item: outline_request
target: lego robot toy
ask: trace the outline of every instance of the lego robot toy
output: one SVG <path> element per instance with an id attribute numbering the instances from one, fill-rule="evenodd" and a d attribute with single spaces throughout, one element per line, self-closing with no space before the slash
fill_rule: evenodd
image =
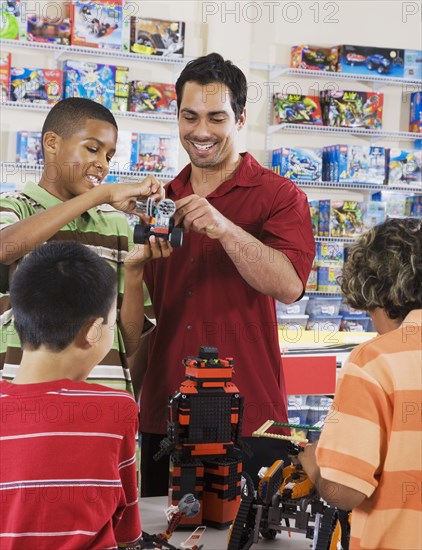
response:
<path id="1" fill-rule="evenodd" d="M 201 510 L 194 518 L 186 517 L 181 518 L 180 525 L 210 525 L 221 530 L 229 526 L 236 515 L 240 501 L 242 462 L 240 437 L 243 408 L 243 399 L 239 394 L 238 388 L 231 382 L 234 362 L 232 358 L 220 359 L 216 348 L 201 346 L 198 357 L 188 357 L 183 360 L 186 376 L 179 389 L 170 399 L 168 409 L 168 435 L 160 443 L 161 450 L 153 457 L 157 460 L 166 454 L 170 454 L 169 504 L 177 505 L 183 495 L 192 492 L 201 504 Z"/>
<path id="2" fill-rule="evenodd" d="M 153 199 L 149 198 L 145 201 L 137 201 L 137 206 L 136 211 L 143 214 L 147 219 L 147 223 L 136 224 L 134 230 L 134 242 L 140 244 L 144 244 L 147 239 L 152 235 L 169 241 L 172 247 L 177 248 L 182 247 L 183 241 L 183 229 L 178 227 L 174 227 L 174 221 L 173 217 L 176 211 L 176 206 L 173 200 L 167 198 L 157 202 Z"/>
<path id="3" fill-rule="evenodd" d="M 350 514 L 328 506 L 320 497 L 315 487 L 302 468 L 297 458 L 303 447 L 292 441 L 299 441 L 295 436 L 289 444 L 288 454 L 292 461 L 291 465 L 285 466 L 283 460 L 277 460 L 269 468 L 263 467 L 259 473 L 260 480 L 257 489 L 243 494 L 237 515 L 229 532 L 228 550 L 247 550 L 261 538 L 273 540 L 282 531 L 301 533 L 313 541 L 312 550 L 348 550 L 350 534 Z M 269 420 L 255 432 L 253 436 L 280 438 L 285 439 L 289 437 L 265 432 L 271 425 L 290 426 Z M 289 425 L 295 428 L 316 429 L 312 426 L 305 426 Z M 302 438 L 301 444 L 307 440 Z"/>

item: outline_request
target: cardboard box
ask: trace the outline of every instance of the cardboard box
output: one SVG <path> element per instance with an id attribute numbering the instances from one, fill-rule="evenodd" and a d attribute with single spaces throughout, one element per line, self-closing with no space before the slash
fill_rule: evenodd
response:
<path id="1" fill-rule="evenodd" d="M 11 66 L 11 52 L 1 52 L 0 55 L 0 101 L 2 102 L 10 100 L 10 82 L 11 74 L 10 76 Z"/>
<path id="2" fill-rule="evenodd" d="M 145 55 L 163 56 L 169 58 L 182 58 L 184 53 L 185 29 L 185 23 L 181 21 L 173 21 L 157 19 L 150 19 L 139 17 L 131 17 L 130 47 L 130 51 Z"/>
<path id="3" fill-rule="evenodd" d="M 123 13 L 122 0 L 73 0 L 72 9 L 72 45 L 84 46 L 109 50 L 122 50 L 122 43 Z"/>
<path id="4" fill-rule="evenodd" d="M 291 67 L 296 68 L 314 70 L 329 71 L 333 72 L 337 71 L 338 57 L 338 47 L 324 47 L 308 45 L 298 45 L 291 48 Z"/>
<path id="5" fill-rule="evenodd" d="M 338 68 L 338 72 L 343 72 L 347 74 L 357 74 L 372 75 L 372 74 L 399 78 L 404 76 L 404 49 L 383 48 L 368 46 L 342 45 L 340 49 Z"/>
<path id="6" fill-rule="evenodd" d="M 277 93 L 273 95 L 273 102 L 275 114 L 275 123 L 279 124 L 284 123 L 296 123 L 318 125 L 323 125 L 320 101 L 317 96 L 310 96 L 291 94 L 285 94 Z"/>

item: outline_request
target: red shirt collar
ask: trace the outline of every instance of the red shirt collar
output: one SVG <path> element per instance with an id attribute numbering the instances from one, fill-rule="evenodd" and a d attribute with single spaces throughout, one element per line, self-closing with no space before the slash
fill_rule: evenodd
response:
<path id="1" fill-rule="evenodd" d="M 240 165 L 229 180 L 223 181 L 218 188 L 213 191 L 209 196 L 211 198 L 225 195 L 234 187 L 252 187 L 260 185 L 260 176 L 266 169 L 259 164 L 248 152 L 240 154 L 243 158 Z M 186 194 L 186 187 L 189 186 L 191 192 L 190 178 L 191 170 L 191 164 L 189 164 L 167 185 L 167 189 L 173 193 L 178 199 Z"/>

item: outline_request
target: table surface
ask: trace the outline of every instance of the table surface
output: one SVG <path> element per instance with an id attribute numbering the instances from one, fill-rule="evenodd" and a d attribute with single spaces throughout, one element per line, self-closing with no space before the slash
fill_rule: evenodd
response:
<path id="1" fill-rule="evenodd" d="M 156 534 L 165 530 L 167 525 L 166 517 L 164 511 L 167 507 L 167 497 L 151 497 L 140 499 L 139 505 L 141 516 L 142 527 L 148 534 Z M 286 531 L 278 534 L 275 540 L 270 540 L 260 539 L 258 543 L 252 546 L 252 550 L 270 550 L 274 549 L 283 550 L 310 550 L 312 547 L 312 540 L 306 539 L 304 535 L 292 533 L 290 537 Z M 203 550 L 226 550 L 228 541 L 228 529 L 223 530 L 219 530 L 207 527 L 200 541 L 203 546 Z M 188 538 L 193 530 L 192 531 L 186 530 L 176 531 L 168 542 L 177 547 L 177 546 Z"/>

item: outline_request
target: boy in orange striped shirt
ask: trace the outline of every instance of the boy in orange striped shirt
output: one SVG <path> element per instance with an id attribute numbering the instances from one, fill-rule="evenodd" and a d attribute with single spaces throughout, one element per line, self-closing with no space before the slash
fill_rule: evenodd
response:
<path id="1" fill-rule="evenodd" d="M 392 219 L 372 229 L 353 246 L 343 271 L 342 290 L 351 307 L 368 310 L 379 336 L 355 348 L 341 372 L 331 415 L 325 425 L 318 443 L 307 446 L 299 458 L 303 467 L 316 486 L 321 495 L 328 503 L 341 509 L 352 510 L 350 549 L 394 550 L 399 549 L 418 550 L 422 549 L 422 486 L 421 477 L 422 463 L 421 426 L 422 362 L 422 230 L 420 220 L 396 220 Z"/>

